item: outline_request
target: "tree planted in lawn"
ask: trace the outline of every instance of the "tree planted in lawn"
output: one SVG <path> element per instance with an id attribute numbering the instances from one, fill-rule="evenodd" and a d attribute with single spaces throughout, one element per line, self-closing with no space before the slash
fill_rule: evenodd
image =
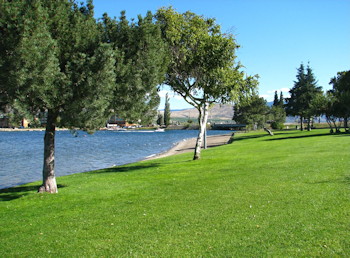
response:
<path id="1" fill-rule="evenodd" d="M 269 112 L 269 108 L 265 99 L 255 94 L 253 96 L 240 101 L 240 103 L 234 105 L 234 115 L 232 119 L 236 122 L 241 124 L 245 124 L 252 129 L 263 128 L 267 119 L 267 116 Z"/>
<path id="2" fill-rule="evenodd" d="M 337 113 L 333 115 L 336 115 L 344 119 L 344 127 L 347 132 L 348 128 L 348 120 L 350 116 L 350 71 L 338 72 L 336 77 L 332 78 L 330 82 L 333 86 L 333 90 L 330 90 L 331 94 L 335 97 L 335 108 L 334 113 Z"/>
<path id="3" fill-rule="evenodd" d="M 99 34 L 93 14 L 93 7 L 90 2 L 86 5 L 78 6 L 74 1 L 2 1 L 0 8 L 5 14 L 1 16 L 1 38 L 10 39 L 1 41 L 2 56 L 7 61 L 1 64 L 1 88 L 8 96 L 11 101 L 16 103 L 32 113 L 47 111 L 47 116 L 44 145 L 43 184 L 38 191 L 43 192 L 57 193 L 57 187 L 54 170 L 55 158 L 55 130 L 57 125 L 69 127 L 78 127 L 89 130 L 105 124 L 105 118 L 101 115 L 107 112 L 112 95 L 115 82 L 114 67 L 114 53 L 108 45 L 99 43 Z"/>
<path id="4" fill-rule="evenodd" d="M 124 37 L 118 40 L 118 44 L 125 44 L 122 49 L 115 47 L 114 42 L 104 40 L 105 36 L 93 16 L 93 6 L 91 0 L 85 4 L 78 5 L 75 1 L 36 1 L 0 1 L 0 93 L 6 95 L 8 104 L 12 106 L 18 105 L 25 110 L 35 114 L 41 111 L 47 113 L 47 118 L 44 145 L 43 184 L 38 191 L 43 192 L 57 193 L 57 187 L 54 168 L 55 160 L 55 131 L 57 126 L 93 130 L 105 125 L 107 118 L 115 111 L 121 112 L 138 110 L 143 115 L 158 103 L 159 99 L 154 97 L 157 93 L 156 85 L 163 80 L 160 76 L 164 76 L 164 71 L 156 73 L 160 67 L 152 59 L 157 58 L 155 48 L 160 45 L 153 44 L 157 39 L 154 35 L 158 34 L 160 39 L 160 29 L 151 30 L 156 26 L 151 24 L 152 20 L 152 14 L 144 20 L 140 20 L 138 26 L 129 25 L 127 21 L 123 20 L 122 34 L 128 35 L 130 29 L 135 28 L 136 32 L 132 31 L 133 35 L 139 33 L 139 37 L 132 37 L 132 41 L 124 41 Z"/>
<path id="5" fill-rule="evenodd" d="M 195 160 L 200 158 L 200 153 L 207 122 L 209 105 L 212 103 L 225 103 L 237 99 L 241 95 L 249 91 L 256 86 L 257 82 L 255 77 L 245 77 L 244 73 L 240 71 L 241 65 L 235 62 L 235 50 L 239 47 L 231 34 L 222 33 L 218 24 L 216 24 L 214 19 L 208 19 L 188 11 L 182 14 L 177 12 L 171 8 L 162 8 L 157 11 L 156 16 L 158 24 L 160 24 L 162 31 L 164 37 L 168 43 L 171 60 L 166 77 L 165 84 L 170 85 L 173 90 L 184 98 L 187 102 L 195 107 L 199 112 L 199 133 L 197 138 L 194 159 Z"/>
<path id="6" fill-rule="evenodd" d="M 315 114 L 315 107 L 311 106 L 314 102 L 313 99 L 322 94 L 322 87 L 317 86 L 317 82 L 310 66 L 308 65 L 305 72 L 304 66 L 302 63 L 298 69 L 297 79 L 294 83 L 294 87 L 290 91 L 290 98 L 287 98 L 286 111 L 288 115 L 300 116 L 300 130 L 303 130 L 303 119 L 307 118 L 308 122 L 308 130 L 311 130 L 310 122 L 312 118 Z"/>

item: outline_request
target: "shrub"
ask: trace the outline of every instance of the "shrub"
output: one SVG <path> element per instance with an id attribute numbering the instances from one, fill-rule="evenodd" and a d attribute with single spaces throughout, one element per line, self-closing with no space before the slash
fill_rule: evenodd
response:
<path id="1" fill-rule="evenodd" d="M 284 129 L 284 124 L 280 122 L 275 122 L 275 121 L 271 123 L 271 128 L 274 129 L 280 130 Z"/>

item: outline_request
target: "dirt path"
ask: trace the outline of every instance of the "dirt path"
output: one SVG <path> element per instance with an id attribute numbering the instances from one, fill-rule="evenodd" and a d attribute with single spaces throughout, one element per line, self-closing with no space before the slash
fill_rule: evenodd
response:
<path id="1" fill-rule="evenodd" d="M 187 152 L 194 152 L 196 142 L 196 138 L 192 138 L 180 142 L 175 146 L 169 150 L 163 153 L 150 157 L 146 158 L 146 160 L 156 159 Z M 231 136 L 231 134 L 227 134 L 223 135 L 207 136 L 207 147 L 209 148 L 224 145 L 228 142 Z"/>

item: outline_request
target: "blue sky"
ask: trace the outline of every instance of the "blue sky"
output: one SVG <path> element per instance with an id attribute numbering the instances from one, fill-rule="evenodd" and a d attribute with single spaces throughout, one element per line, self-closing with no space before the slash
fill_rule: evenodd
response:
<path id="1" fill-rule="evenodd" d="M 305 64 L 310 63 L 319 85 L 326 89 L 330 89 L 329 80 L 339 71 L 350 70 L 350 0 L 94 0 L 96 18 L 101 17 L 105 11 L 111 16 L 119 17 L 122 10 L 126 10 L 126 14 L 129 19 L 136 18 L 138 14 L 145 15 L 148 10 L 155 12 L 158 8 L 171 5 L 179 12 L 191 11 L 197 14 L 216 19 L 217 23 L 221 25 L 222 31 L 233 33 L 238 43 L 241 47 L 237 53 L 237 58 L 245 67 L 245 72 L 252 75 L 257 73 L 260 77 L 259 94 L 269 101 L 273 100 L 274 90 L 283 91 L 284 96 L 288 96 L 288 90 L 293 86 L 296 74 L 296 70 L 302 62 Z M 170 103 L 171 109 L 178 109 L 192 107 L 178 97 L 170 93 L 171 99 Z M 170 88 L 164 87 L 161 93 L 162 98 Z M 164 108 L 164 98 L 161 99 L 160 109 Z"/>

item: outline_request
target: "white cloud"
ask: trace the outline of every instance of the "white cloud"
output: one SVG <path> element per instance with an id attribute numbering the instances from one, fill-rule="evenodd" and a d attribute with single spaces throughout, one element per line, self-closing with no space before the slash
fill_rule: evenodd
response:
<path id="1" fill-rule="evenodd" d="M 267 94 L 259 94 L 259 97 L 263 97 L 263 98 L 268 100 L 268 99 L 272 98 L 272 96 Z"/>

